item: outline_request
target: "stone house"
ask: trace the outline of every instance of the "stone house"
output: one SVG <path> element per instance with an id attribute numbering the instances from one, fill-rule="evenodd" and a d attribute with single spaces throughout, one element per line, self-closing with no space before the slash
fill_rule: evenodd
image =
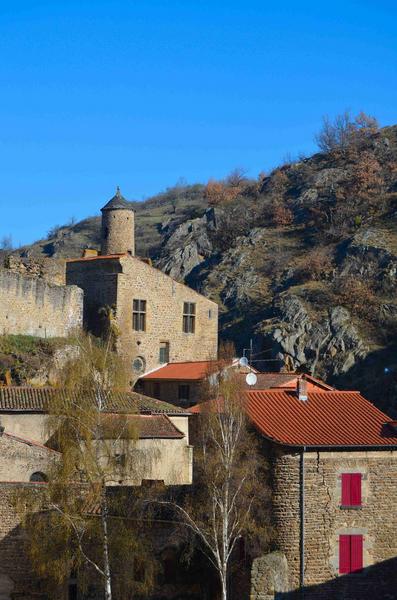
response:
<path id="1" fill-rule="evenodd" d="M 117 348 L 130 366 L 132 380 L 162 364 L 184 360 L 202 360 L 215 359 L 217 354 L 218 322 L 218 308 L 216 304 L 190 288 L 178 282 L 151 266 L 150 261 L 135 257 L 134 212 L 131 205 L 118 192 L 102 209 L 102 236 L 101 255 L 89 255 L 79 259 L 68 260 L 66 267 L 66 281 L 68 285 L 76 285 L 84 291 L 84 328 L 99 336 L 106 326 L 106 318 L 111 310 L 115 316 L 119 333 Z"/>
<path id="2" fill-rule="evenodd" d="M 24 534 L 14 503 L 15 492 L 21 488 L 29 488 L 32 493 L 38 493 L 46 483 L 49 470 L 54 460 L 61 460 L 61 455 L 50 447 L 52 440 L 48 439 L 48 407 L 58 390 L 51 388 L 10 387 L 0 387 L 0 499 L 0 600 L 31 600 L 45 597 L 24 553 L 23 546 Z M 189 413 L 172 405 L 132 392 L 114 392 L 107 400 L 103 416 L 106 421 L 112 421 L 122 416 L 133 421 L 138 433 L 136 442 L 137 462 L 140 469 L 134 480 L 118 481 L 123 486 L 137 486 L 151 482 L 162 482 L 167 486 L 181 486 L 190 484 L 192 480 L 192 448 L 189 442 L 188 419 Z M 106 432 L 107 423 L 104 423 L 104 439 L 107 439 Z"/>
<path id="3" fill-rule="evenodd" d="M 234 359 L 231 365 L 225 366 L 213 361 L 186 361 L 166 364 L 140 377 L 135 386 L 136 390 L 151 396 L 182 407 L 189 407 L 205 399 L 208 388 L 206 384 L 223 369 L 231 368 L 241 374 L 241 383 L 245 388 L 258 389 L 272 389 L 276 388 L 295 389 L 299 378 L 305 379 L 308 390 L 330 390 L 334 389 L 326 383 L 311 376 L 294 373 L 274 372 L 260 373 L 251 367 L 245 368 L 240 366 L 238 359 Z M 246 374 L 253 371 L 256 375 L 256 383 L 249 387 L 246 382 Z"/>
<path id="4" fill-rule="evenodd" d="M 394 598 L 397 571 L 389 566 L 397 561 L 397 506 L 395 500 L 397 493 L 397 425 L 358 393 L 353 391 L 320 390 L 308 391 L 303 383 L 296 389 L 249 390 L 245 392 L 244 401 L 247 414 L 264 443 L 266 458 L 271 463 L 272 495 L 272 517 L 275 532 L 274 549 L 280 554 L 253 560 L 251 600 L 286 598 L 363 600 L 374 598 Z M 203 411 L 205 403 L 190 409 L 194 414 Z M 381 588 L 383 595 L 376 595 Z"/>
<path id="5" fill-rule="evenodd" d="M 139 454 L 146 456 L 145 467 L 137 476 L 137 480 L 129 483 L 140 485 L 143 480 L 163 481 L 167 485 L 183 485 L 190 484 L 192 479 L 192 448 L 189 442 L 188 420 L 189 414 L 183 409 L 134 392 L 114 392 L 108 401 L 104 411 L 104 418 L 111 419 L 122 414 L 135 423 L 137 434 L 136 448 Z M 47 407 L 58 392 L 55 388 L 36 388 L 9 386 L 0 388 L 0 424 L 6 435 L 12 435 L 16 439 L 34 440 L 32 444 L 47 450 L 49 445 L 48 416 Z M 0 473 L 9 473 L 5 480 L 15 480 L 11 472 L 13 461 L 3 458 Z M 28 476 L 20 481 L 30 481 Z M 15 464 L 21 462 L 14 457 Z"/>

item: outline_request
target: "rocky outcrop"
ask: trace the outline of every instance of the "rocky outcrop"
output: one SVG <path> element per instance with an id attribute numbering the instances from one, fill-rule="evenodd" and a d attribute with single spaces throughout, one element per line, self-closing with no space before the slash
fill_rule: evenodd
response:
<path id="1" fill-rule="evenodd" d="M 196 267 L 208 257 L 212 251 L 212 245 L 209 235 L 210 230 L 216 229 L 216 217 L 214 209 L 208 209 L 202 217 L 197 218 L 186 221 L 176 226 L 172 223 L 166 223 L 163 229 L 165 240 L 160 257 L 156 262 L 156 266 L 176 280 L 183 281 L 191 272 Z"/>
<path id="2" fill-rule="evenodd" d="M 351 240 L 346 247 L 341 264 L 340 272 L 342 276 L 358 276 L 368 281 L 376 282 L 381 291 L 385 293 L 395 292 L 397 281 L 397 256 L 392 250 L 389 238 L 389 232 L 383 229 L 371 227 L 358 232 Z"/>
<path id="3" fill-rule="evenodd" d="M 258 325 L 258 332 L 266 337 L 266 343 L 270 342 L 274 355 L 292 370 L 304 369 L 314 375 L 325 377 L 345 373 L 354 366 L 357 361 L 364 358 L 368 354 L 368 349 L 353 324 L 349 311 L 341 306 L 331 307 L 323 316 L 311 315 L 301 299 L 294 295 L 287 294 L 277 298 L 274 304 L 275 317 Z"/>

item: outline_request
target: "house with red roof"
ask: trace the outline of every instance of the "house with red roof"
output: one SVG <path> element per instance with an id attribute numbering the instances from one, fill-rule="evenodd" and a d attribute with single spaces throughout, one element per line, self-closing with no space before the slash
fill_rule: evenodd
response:
<path id="1" fill-rule="evenodd" d="M 295 389 L 283 388 L 244 390 L 243 407 L 263 442 L 264 451 L 271 468 L 272 492 L 272 520 L 274 527 L 274 546 L 286 559 L 287 573 L 272 572 L 264 556 L 253 561 L 251 600 L 266 598 L 304 598 L 308 600 L 359 600 L 394 597 L 397 581 L 397 424 L 356 391 L 309 389 L 303 379 Z M 222 402 L 214 400 L 194 406 L 190 412 L 200 415 L 209 410 L 222 410 Z"/>
<path id="2" fill-rule="evenodd" d="M 197 361 L 171 362 L 163 365 L 142 376 L 136 383 L 135 389 L 153 397 L 184 407 L 189 407 L 201 401 L 206 394 L 208 387 L 206 383 L 218 373 L 223 370 L 231 368 L 241 374 L 241 384 L 246 388 L 257 389 L 270 389 L 277 388 L 294 389 L 300 376 L 305 378 L 309 390 L 321 390 L 325 391 L 334 389 L 326 383 L 307 374 L 303 375 L 292 372 L 275 372 L 259 373 L 255 368 L 239 366 L 239 359 L 234 359 L 230 364 L 226 364 L 221 361 Z M 256 383 L 250 387 L 246 382 L 246 374 L 253 371 L 256 375 Z"/>

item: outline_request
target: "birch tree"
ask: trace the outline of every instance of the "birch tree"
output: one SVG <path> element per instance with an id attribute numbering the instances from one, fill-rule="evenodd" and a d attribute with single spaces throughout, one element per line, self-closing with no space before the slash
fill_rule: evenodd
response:
<path id="1" fill-rule="evenodd" d="M 28 535 L 30 553 L 35 570 L 56 588 L 66 580 L 71 572 L 77 572 L 80 585 L 85 588 L 94 581 L 99 582 L 105 600 L 124 597 L 132 591 L 143 591 L 150 585 L 152 577 L 150 551 L 139 523 L 138 493 L 132 493 L 132 487 L 120 489 L 118 485 L 129 486 L 137 480 L 142 466 L 136 443 L 138 433 L 136 415 L 111 413 L 114 389 L 126 389 L 125 371 L 118 357 L 111 351 L 112 341 L 98 342 L 88 335 L 78 340 L 78 355 L 63 369 L 61 388 L 49 408 L 49 445 L 60 452 L 60 458 L 50 470 L 48 484 L 43 487 L 43 494 L 34 495 L 35 506 L 23 499 L 27 507 L 25 525 Z M 147 562 L 144 576 L 140 575 L 138 583 L 134 578 L 137 560 Z"/>
<path id="2" fill-rule="evenodd" d="M 244 403 L 240 377 L 229 369 L 218 376 L 218 382 L 212 385 L 213 399 L 201 405 L 201 412 L 197 419 L 193 441 L 195 454 L 194 467 L 194 492 L 185 502 L 165 501 L 161 502 L 175 511 L 181 521 L 199 540 L 200 547 L 218 575 L 221 589 L 222 600 L 228 600 L 228 583 L 232 558 L 239 540 L 246 541 L 261 538 L 262 543 L 268 539 L 267 517 L 266 508 L 268 496 L 265 461 L 261 459 L 256 436 L 250 429 L 244 409 Z"/>

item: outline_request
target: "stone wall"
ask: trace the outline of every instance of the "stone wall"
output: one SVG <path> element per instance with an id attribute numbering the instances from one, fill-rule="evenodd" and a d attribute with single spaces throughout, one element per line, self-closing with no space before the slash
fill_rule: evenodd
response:
<path id="1" fill-rule="evenodd" d="M 118 209 L 120 210 L 104 210 L 102 214 L 101 255 L 108 255 L 129 252 L 135 255 L 135 245 L 134 214 L 133 210 Z"/>
<path id="2" fill-rule="evenodd" d="M 251 571 L 251 589 L 250 600 L 274 600 L 276 593 L 288 591 L 289 584 L 288 577 L 288 564 L 285 555 L 279 552 L 273 552 L 253 560 Z"/>
<path id="3" fill-rule="evenodd" d="M 133 360 L 137 357 L 142 357 L 146 372 L 160 366 L 159 350 L 161 342 L 168 342 L 170 346 L 170 362 L 216 358 L 217 352 L 218 324 L 218 308 L 216 304 L 183 284 L 178 283 L 168 276 L 135 257 L 126 255 L 114 259 L 101 257 L 91 259 L 68 261 L 67 266 L 67 283 L 77 285 L 83 289 L 85 294 L 84 323 L 92 331 L 97 333 L 100 328 L 99 311 L 102 306 L 115 306 L 120 334 L 118 342 L 118 350 L 130 365 L 133 377 L 137 378 L 142 372 L 132 372 Z M 134 331 L 132 325 L 133 299 L 146 300 L 146 330 L 140 332 Z M 182 329 L 183 311 L 184 302 L 196 303 L 196 324 L 195 333 L 184 333 Z"/>
<path id="4" fill-rule="evenodd" d="M 66 281 L 67 285 L 75 285 L 82 289 L 84 293 L 84 307 L 83 320 L 84 328 L 97 335 L 101 334 L 102 324 L 99 313 L 100 309 L 104 307 L 115 307 L 117 300 L 117 279 L 118 275 L 122 270 L 118 259 L 99 258 L 77 259 L 71 260 L 66 263 Z"/>
<path id="5" fill-rule="evenodd" d="M 22 334 L 40 337 L 66 337 L 74 330 L 82 327 L 83 305 L 83 291 L 75 286 L 60 286 L 49 283 L 44 280 L 24 276 L 4 270 L 0 270 L 0 334 Z"/>
<path id="6" fill-rule="evenodd" d="M 40 446 L 27 440 L 19 439 L 10 434 L 4 433 L 0 435 L 0 454 L 2 458 L 0 462 L 0 482 L 28 482 L 33 473 L 39 472 L 47 475 L 50 467 L 54 460 L 58 459 L 59 455 L 57 452 Z"/>
<path id="7" fill-rule="evenodd" d="M 44 595 L 40 595 L 40 585 L 31 568 L 25 549 L 25 536 L 20 524 L 20 515 L 16 512 L 14 503 L 15 495 L 21 488 L 25 489 L 29 486 L 33 493 L 40 493 L 40 484 L 28 484 L 0 483 L 0 596 L 1 600 L 44 600 Z"/>
<path id="8" fill-rule="evenodd" d="M 344 598 L 364 600 L 373 596 L 365 582 L 366 568 L 397 557 L 397 512 L 395 500 L 397 496 L 397 451 L 361 451 L 331 452 L 305 452 L 305 586 L 313 586 L 309 598 L 340 598 L 340 589 L 333 595 L 329 588 L 318 585 L 338 578 L 338 539 L 340 534 L 364 534 L 364 571 L 349 578 L 342 578 L 350 588 L 346 590 Z M 300 454 L 279 451 L 274 464 L 274 516 L 277 546 L 287 557 L 290 575 L 290 590 L 299 588 L 300 550 L 300 484 Z M 357 471 L 363 473 L 363 507 L 355 509 L 341 508 L 341 473 Z"/>

